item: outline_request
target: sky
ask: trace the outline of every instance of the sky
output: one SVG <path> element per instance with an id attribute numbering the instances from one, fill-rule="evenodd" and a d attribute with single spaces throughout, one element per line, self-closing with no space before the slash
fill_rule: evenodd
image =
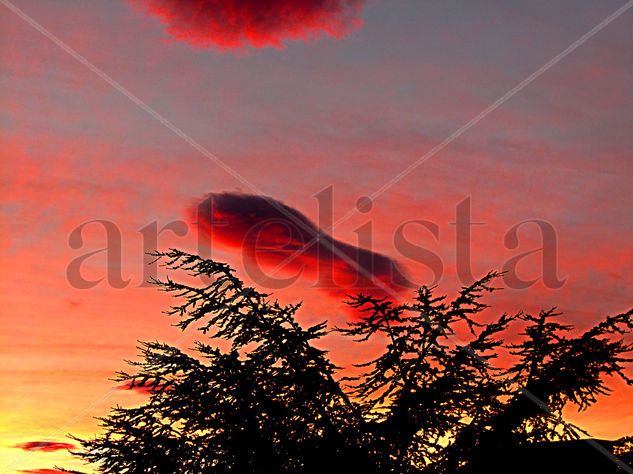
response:
<path id="1" fill-rule="evenodd" d="M 162 313 L 170 299 L 144 284 L 144 254 L 152 226 L 174 225 L 159 236 L 159 248 L 174 246 L 196 252 L 199 236 L 211 231 L 192 211 L 212 197 L 224 197 L 219 212 L 230 217 L 248 215 L 254 202 L 277 202 L 314 226 L 331 195 L 333 243 L 345 253 L 359 247 L 381 259 L 383 269 L 395 264 L 412 284 L 435 284 L 450 296 L 467 280 L 504 267 L 514 257 L 546 245 L 517 263 L 517 277 L 535 282 L 524 286 L 507 279 L 494 301 L 497 311 L 534 311 L 556 305 L 580 331 L 606 316 L 632 308 L 633 160 L 633 8 L 619 15 L 429 157 L 428 153 L 625 4 L 622 0 L 544 2 L 376 0 L 287 1 L 255 2 L 211 0 L 195 12 L 171 0 L 123 1 L 13 0 L 22 17 L 3 0 L 0 6 L 0 144 L 2 179 L 0 198 L 2 268 L 0 354 L 0 469 L 4 472 L 46 472 L 54 466 L 81 467 L 67 454 L 68 433 L 87 437 L 99 432 L 96 419 L 114 405 L 142 403 L 143 394 L 117 388 L 109 378 L 136 354 L 137 340 L 162 340 L 189 347 L 195 335 L 183 338 Z M 305 325 L 326 319 L 334 326 L 355 317 L 341 305 L 343 291 L 326 291 L 314 284 L 314 254 L 300 261 L 309 269 L 288 287 L 273 289 L 282 302 L 305 301 L 299 319 Z M 614 393 L 585 413 L 569 412 L 566 417 L 600 438 L 616 438 L 633 432 L 633 389 L 610 380 Z M 120 232 L 121 259 L 110 256 L 110 278 L 83 289 L 70 269 L 76 258 L 113 245 Z M 248 263 L 253 256 L 233 244 L 242 237 L 219 227 L 212 255 L 233 265 L 248 282 L 256 277 Z M 344 341 L 331 336 L 325 341 L 336 361 L 347 365 L 379 350 L 371 347 L 352 353 Z M 106 252 L 99 252 L 81 263 L 82 279 L 96 281 L 106 276 Z M 465 235 L 455 223 L 470 208 L 470 267 L 464 264 Z M 363 196 L 372 196 L 372 206 L 356 206 Z M 386 284 L 405 299 L 409 289 Z M 111 240 L 98 220 L 112 223 Z"/>

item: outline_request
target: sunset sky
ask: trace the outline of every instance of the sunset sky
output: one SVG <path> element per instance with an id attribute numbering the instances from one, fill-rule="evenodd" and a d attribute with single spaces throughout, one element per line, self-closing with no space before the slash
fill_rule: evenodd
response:
<path id="1" fill-rule="evenodd" d="M 0 471 L 5 472 L 45 472 L 57 465 L 80 468 L 67 452 L 68 434 L 91 436 L 99 430 L 94 417 L 105 415 L 112 405 L 141 403 L 144 395 L 117 388 L 110 378 L 136 355 L 137 340 L 162 340 L 187 348 L 197 336 L 182 337 L 162 313 L 170 299 L 144 284 L 143 228 L 186 222 L 186 236 L 164 231 L 158 245 L 196 251 L 199 233 L 211 229 L 191 211 L 210 196 L 265 195 L 317 225 L 319 210 L 317 195 L 333 193 L 333 221 L 346 218 L 331 231 L 341 249 L 360 247 L 358 229 L 371 221 L 372 250 L 398 266 L 414 284 L 436 284 L 450 295 L 464 282 L 457 270 L 456 208 L 469 199 L 472 213 L 471 270 L 474 277 L 504 266 L 511 258 L 542 246 L 540 228 L 533 222 L 519 227 L 516 247 L 507 234 L 520 222 L 538 220 L 556 231 L 556 286 L 544 282 L 540 251 L 520 261 L 517 272 L 525 280 L 538 279 L 527 289 L 507 288 L 494 298 L 495 311 L 534 311 L 556 305 L 580 331 L 604 316 L 633 308 L 633 151 L 633 8 L 612 17 L 590 36 L 586 34 L 627 3 L 623 0 L 545 2 L 382 0 L 287 1 L 249 2 L 214 0 L 197 9 L 169 0 L 11 0 L 0 0 L 0 114 L 2 262 L 0 354 Z M 108 220 L 121 231 L 121 275 L 130 284 L 116 289 L 106 280 L 83 290 L 66 276 L 72 260 L 107 246 L 104 228 L 96 222 L 85 226 L 78 246 L 76 228 L 91 220 Z M 599 438 L 614 438 L 633 433 L 633 389 L 613 380 L 614 394 L 583 414 L 570 411 L 566 417 Z M 310 268 L 289 288 L 273 290 L 283 302 L 306 301 L 299 320 L 307 324 L 327 319 L 334 326 L 354 316 L 340 304 L 344 293 L 317 288 Z M 402 253 L 393 240 L 400 225 L 416 219 L 437 224 L 437 235 L 416 223 L 405 226 L 406 240 L 433 253 L 442 261 L 441 274 Z M 229 262 L 249 282 L 242 253 L 227 228 L 212 248 L 214 258 Z M 328 336 L 328 346 L 339 365 L 365 360 L 377 347 L 351 353 L 345 340 Z M 84 261 L 83 278 L 95 281 L 105 276 L 106 256 L 103 251 Z M 585 35 L 585 39 L 494 108 L 490 106 Z M 487 113 L 431 156 L 429 152 L 486 109 Z M 376 195 L 369 212 L 357 212 L 357 199 Z M 222 21 L 212 21 L 211 7 L 223 12 Z M 310 267 L 316 257 L 308 254 L 301 262 Z M 405 299 L 408 290 L 395 289 Z"/>

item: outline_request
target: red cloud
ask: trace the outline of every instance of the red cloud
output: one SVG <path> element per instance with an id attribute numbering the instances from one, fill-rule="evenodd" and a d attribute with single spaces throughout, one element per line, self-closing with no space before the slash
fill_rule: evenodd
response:
<path id="1" fill-rule="evenodd" d="M 321 230 L 302 213 L 270 197 L 229 193 L 211 193 L 197 208 L 200 232 L 211 235 L 211 241 L 221 246 L 236 249 L 246 258 L 248 275 L 259 285 L 270 288 L 280 287 L 300 277 L 310 278 L 319 288 L 340 299 L 351 293 L 362 292 L 392 298 L 406 289 L 414 286 L 405 277 L 394 260 L 384 255 L 339 241 Z M 270 272 L 292 255 L 292 261 L 276 273 Z M 285 282 L 279 281 L 290 273 L 292 277 Z M 320 235 L 319 240 L 314 241 L 316 235 Z"/>
<path id="2" fill-rule="evenodd" d="M 30 442 L 19 443 L 12 447 L 22 449 L 28 451 L 34 451 L 51 452 L 61 450 L 66 450 L 75 448 L 74 444 L 62 442 L 42 441 L 28 441 Z"/>
<path id="3" fill-rule="evenodd" d="M 167 26 L 167 31 L 175 38 L 200 47 L 215 45 L 223 49 L 244 47 L 248 45 L 259 48 L 269 46 L 280 48 L 285 40 L 316 38 L 324 34 L 339 38 L 344 37 L 352 29 L 362 24 L 358 16 L 365 0 L 133 0 L 144 3 L 148 12 L 160 18 Z"/>

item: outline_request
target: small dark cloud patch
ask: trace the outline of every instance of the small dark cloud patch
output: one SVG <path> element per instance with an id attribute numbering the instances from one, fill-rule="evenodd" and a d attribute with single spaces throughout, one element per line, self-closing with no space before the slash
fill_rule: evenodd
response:
<path id="1" fill-rule="evenodd" d="M 57 469 L 43 468 L 39 468 L 37 469 L 19 470 L 18 472 L 22 473 L 33 474 L 48 474 L 61 473 L 68 472 Z"/>
<path id="2" fill-rule="evenodd" d="M 22 449 L 28 451 L 51 452 L 61 450 L 65 450 L 74 449 L 76 446 L 70 443 L 63 442 L 49 441 L 28 441 L 30 442 L 18 443 L 12 447 Z"/>

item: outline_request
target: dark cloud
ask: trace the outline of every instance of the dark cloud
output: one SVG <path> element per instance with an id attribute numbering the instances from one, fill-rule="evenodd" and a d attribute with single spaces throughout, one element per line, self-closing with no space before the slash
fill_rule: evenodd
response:
<path id="1" fill-rule="evenodd" d="M 265 273 L 275 279 L 296 275 L 300 269 L 302 277 L 312 279 L 322 289 L 339 298 L 351 293 L 360 291 L 382 296 L 392 296 L 411 286 L 394 260 L 382 254 L 342 242 L 323 232 L 301 212 L 269 197 L 231 193 L 214 193 L 207 196 L 198 207 L 198 222 L 201 227 L 200 231 L 211 235 L 213 244 L 238 250 L 246 257 L 249 276 L 262 286 L 274 288 L 277 283 L 266 280 Z M 273 274 L 269 271 L 276 267 L 297 250 L 302 250 L 283 272 Z M 320 232 L 320 241 L 308 245 Z"/>
<path id="2" fill-rule="evenodd" d="M 245 46 L 262 47 L 270 46 L 282 47 L 285 40 L 301 39 L 305 40 L 323 35 L 328 35 L 339 38 L 344 36 L 352 29 L 363 24 L 358 16 L 365 0 L 131 0 L 143 4 L 149 13 L 160 18 L 167 26 L 167 31 L 175 38 L 201 47 L 214 45 L 221 48 L 241 48 Z"/>
<path id="3" fill-rule="evenodd" d="M 74 444 L 62 442 L 44 441 L 28 441 L 30 442 L 19 443 L 12 447 L 22 449 L 28 451 L 34 451 L 51 452 L 61 450 L 66 450 L 75 448 Z"/>

